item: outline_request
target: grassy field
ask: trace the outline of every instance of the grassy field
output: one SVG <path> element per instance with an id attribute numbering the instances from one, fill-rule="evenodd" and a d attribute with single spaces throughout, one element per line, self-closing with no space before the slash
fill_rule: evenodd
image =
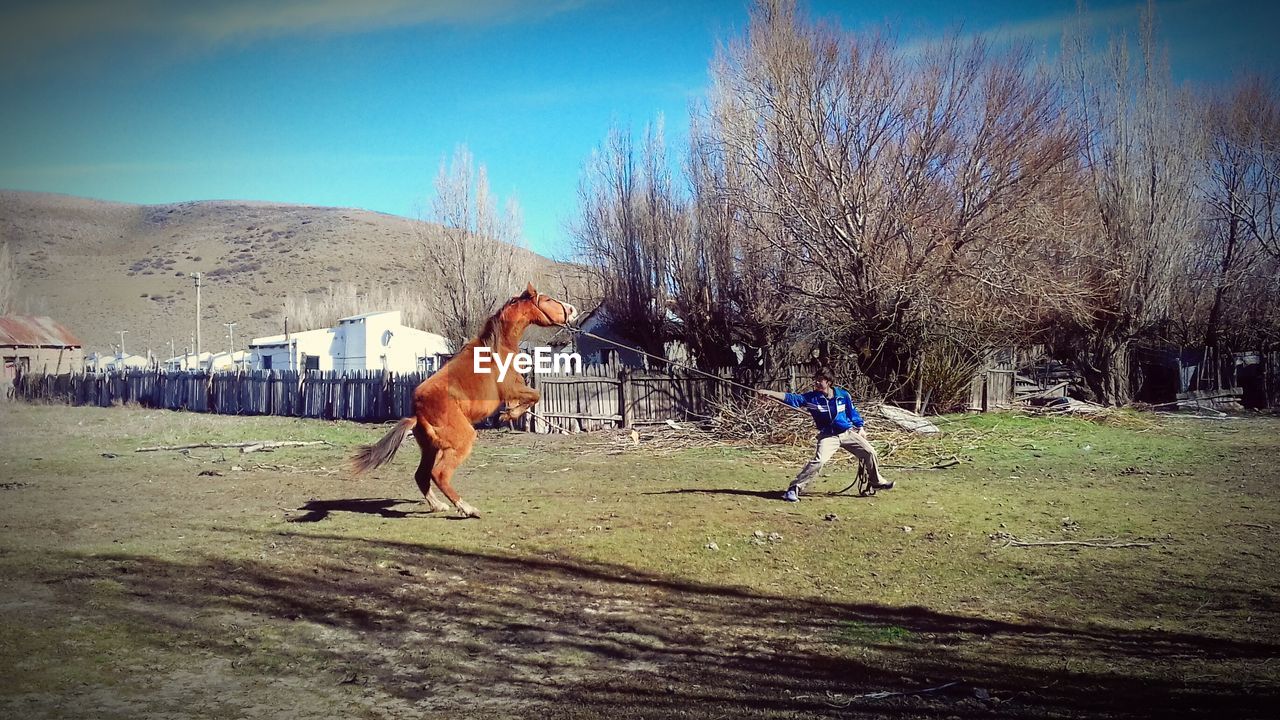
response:
<path id="1" fill-rule="evenodd" d="M 350 480 L 343 460 L 354 446 L 380 437 L 382 428 L 276 418 L 235 418 L 142 410 L 0 405 L 0 716 L 17 718 L 812 717 L 1271 717 L 1280 698 L 1280 419 L 1132 421 L 1128 429 L 1075 421 L 991 415 L 952 419 L 946 436 L 898 453 L 889 461 L 912 465 L 955 454 L 964 462 L 946 470 L 894 469 L 899 488 L 867 499 L 833 494 L 848 483 L 849 465 L 832 467 L 799 505 L 776 500 L 804 454 L 794 450 L 624 448 L 598 436 L 560 439 L 488 432 L 455 484 L 484 517 L 466 521 L 426 513 L 411 478 L 416 448 L 367 478 Z M 327 440 L 325 445 L 242 455 L 233 449 L 137 453 L 143 445 L 250 440 Z M 1132 546 L 1012 545 L 1012 540 L 1124 542 Z"/>

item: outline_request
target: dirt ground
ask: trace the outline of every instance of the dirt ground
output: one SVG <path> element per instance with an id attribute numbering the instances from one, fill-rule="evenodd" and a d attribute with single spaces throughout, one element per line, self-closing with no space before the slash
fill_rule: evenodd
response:
<path id="1" fill-rule="evenodd" d="M 1120 429 L 1077 422 L 990 417 L 959 420 L 938 450 L 964 460 L 950 470 L 894 469 L 899 488 L 867 499 L 833 495 L 844 483 L 837 467 L 797 506 L 775 499 L 797 467 L 795 455 L 723 447 L 665 453 L 653 448 L 616 449 L 599 440 L 487 433 L 457 482 L 464 496 L 485 514 L 477 521 L 425 513 L 411 479 L 415 448 L 366 479 L 351 480 L 342 464 L 354 445 L 380 437 L 381 427 L 276 418 L 233 418 L 142 410 L 5 405 L 0 417 L 0 716 L 19 718 L 415 718 L 498 717 L 588 718 L 1017 717 L 1272 717 L 1280 697 L 1280 431 L 1278 419 L 1164 420 L 1159 427 Z M 234 449 L 134 452 L 142 446 L 252 440 L 325 440 L 325 444 L 243 455 Z M 1120 549 L 1065 545 L 1009 546 L 1012 541 L 1130 543 Z"/>

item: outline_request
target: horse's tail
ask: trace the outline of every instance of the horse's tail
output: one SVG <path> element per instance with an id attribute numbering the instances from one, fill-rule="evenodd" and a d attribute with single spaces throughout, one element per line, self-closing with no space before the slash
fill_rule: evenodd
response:
<path id="1" fill-rule="evenodd" d="M 401 420 L 381 439 L 373 444 L 361 446 L 351 458 L 353 474 L 359 474 L 376 468 L 392 460 L 406 437 L 414 428 L 419 421 L 414 417 L 409 417 Z"/>

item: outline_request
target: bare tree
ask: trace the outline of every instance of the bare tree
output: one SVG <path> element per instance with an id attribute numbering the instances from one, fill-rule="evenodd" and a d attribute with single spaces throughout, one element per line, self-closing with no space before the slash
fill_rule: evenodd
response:
<path id="1" fill-rule="evenodd" d="M 428 290 L 444 300 L 443 334 L 458 347 L 478 332 L 484 320 L 531 279 L 534 258 L 523 245 L 522 219 L 517 201 L 510 199 L 499 213 L 497 198 L 491 195 L 485 165 L 476 166 L 467 146 L 459 146 L 449 164 L 442 160 L 436 180 L 429 219 L 440 227 L 434 228 L 424 224 L 418 246 L 427 266 L 438 271 L 442 279 L 441 286 Z"/>
<path id="2" fill-rule="evenodd" d="M 589 163 L 580 188 L 580 214 L 571 227 L 582 258 L 595 274 L 609 316 L 631 339 L 650 352 L 660 355 L 669 341 L 681 341 L 690 351 L 695 362 L 705 368 L 720 368 L 743 361 L 760 368 L 776 367 L 778 342 L 789 318 L 779 307 L 778 255 L 741 223 L 741 217 L 724 192 L 731 169 L 719 163 L 719 155 L 709 151 L 705 135 L 695 122 L 685 168 L 685 183 L 673 177 L 660 121 L 646 129 L 639 147 L 628 130 L 615 129 Z"/>
<path id="3" fill-rule="evenodd" d="M 1083 251 L 1078 258 L 1081 284 L 1092 293 L 1088 310 L 1073 320 L 1059 345 L 1076 359 L 1088 383 L 1102 401 L 1116 405 L 1131 401 L 1131 343 L 1161 325 L 1169 315 L 1173 288 L 1186 263 L 1196 231 L 1199 210 L 1195 184 L 1202 150 L 1201 126 L 1191 97 L 1173 91 L 1167 65 L 1157 46 L 1154 8 L 1149 5 L 1142 19 L 1137 63 L 1131 61 L 1126 36 L 1112 38 L 1107 59 L 1101 66 L 1089 62 L 1083 33 L 1067 39 L 1065 54 L 1076 102 L 1076 120 L 1085 133 L 1082 151 L 1090 182 L 1092 226 L 1078 237 Z"/>
<path id="4" fill-rule="evenodd" d="M 682 336 L 705 366 L 723 366 L 740 362 L 747 368 L 756 368 L 765 376 L 775 375 L 793 360 L 790 340 L 797 326 L 795 309 L 783 287 L 785 276 L 785 259 L 766 238 L 779 229 L 771 226 L 767 232 L 752 224 L 730 197 L 730 188 L 739 188 L 744 180 L 737 168 L 727 165 L 710 129 L 696 114 L 691 123 L 689 156 L 686 171 L 692 190 L 693 231 L 675 248 L 673 277 L 677 310 L 682 322 Z"/>
<path id="5" fill-rule="evenodd" d="M 1274 306 L 1280 301 L 1275 280 L 1280 252 L 1277 230 L 1280 226 L 1280 112 L 1274 90 L 1256 76 L 1240 83 L 1228 94 L 1210 100 L 1205 115 L 1208 137 L 1203 191 L 1208 212 L 1204 224 L 1204 239 L 1196 258 L 1196 268 L 1203 279 L 1196 295 L 1209 306 L 1204 310 L 1204 344 L 1220 351 L 1248 346 L 1265 340 L 1264 305 Z"/>
<path id="6" fill-rule="evenodd" d="M 15 261 L 7 242 L 0 245 L 0 315 L 8 314 L 14 309 L 17 296 L 17 269 Z"/>
<path id="7" fill-rule="evenodd" d="M 361 288 L 349 282 L 331 286 L 322 294 L 297 293 L 286 296 L 283 305 L 283 316 L 288 319 L 291 329 L 301 330 L 335 326 L 341 318 L 375 311 L 398 310 L 402 311 L 402 322 L 411 327 L 442 334 L 443 321 L 437 310 L 440 301 L 423 290 L 377 285 L 370 288 Z"/>
<path id="8" fill-rule="evenodd" d="M 1025 52 L 994 56 L 981 41 L 947 40 L 915 59 L 899 51 L 885 35 L 851 34 L 803 19 L 792 0 L 766 0 L 755 4 L 746 36 L 729 43 L 712 65 L 714 84 L 708 119 L 720 165 L 734 170 L 738 181 L 726 188 L 727 197 L 750 227 L 786 259 L 788 292 L 797 299 L 817 345 L 836 355 L 852 356 L 887 392 L 908 381 L 927 345 L 938 341 L 979 354 L 990 340 L 1032 331 L 1035 318 L 1031 312 L 1064 283 L 1036 282 L 1041 268 L 1031 261 L 1043 247 L 1026 235 L 1049 208 L 1056 180 L 1075 148 L 1073 131 L 1062 120 L 1057 85 L 1043 73 L 1028 72 Z"/>
<path id="9" fill-rule="evenodd" d="M 642 350 L 661 356 L 673 332 L 668 304 L 672 291 L 672 254 L 676 245 L 685 243 L 690 230 L 687 201 L 676 193 L 667 164 L 661 123 L 646 129 L 642 147 L 637 149 L 630 132 L 615 127 L 602 149 L 596 151 L 588 163 L 579 187 L 580 213 L 570 227 L 583 260 L 595 270 L 606 312 Z"/>

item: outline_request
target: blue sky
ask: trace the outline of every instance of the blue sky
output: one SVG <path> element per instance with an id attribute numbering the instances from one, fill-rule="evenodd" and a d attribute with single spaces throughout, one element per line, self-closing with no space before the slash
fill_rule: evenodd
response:
<path id="1" fill-rule="evenodd" d="M 615 124 L 637 129 L 663 115 L 671 148 L 681 146 L 690 104 L 702 95 L 716 42 L 738 32 L 746 22 L 747 2 L 624 2 L 620 0 L 369 0 L 177 2 L 162 0 L 7 2 L 0 42 L 0 188 L 54 192 L 141 204 L 210 199 L 244 199 L 355 207 L 415 217 L 426 207 L 439 162 L 463 142 L 487 168 L 495 193 L 516 197 L 524 211 L 526 240 L 535 251 L 563 258 L 572 251 L 564 226 L 576 211 L 581 166 Z M 1269 34 L 1280 25 L 1280 3 L 1183 0 L 1158 5 L 1176 77 L 1199 85 L 1225 82 L 1244 69 L 1277 75 L 1280 63 Z M 953 30 L 1023 38 L 1045 54 L 1054 52 L 1063 23 L 1075 14 L 1075 0 L 1036 2 L 997 0 L 959 2 L 814 0 L 801 6 L 850 28 L 891 25 L 904 42 L 921 42 Z M 1087 16 L 1096 28 L 1135 26 L 1139 3 L 1092 2 Z"/>

